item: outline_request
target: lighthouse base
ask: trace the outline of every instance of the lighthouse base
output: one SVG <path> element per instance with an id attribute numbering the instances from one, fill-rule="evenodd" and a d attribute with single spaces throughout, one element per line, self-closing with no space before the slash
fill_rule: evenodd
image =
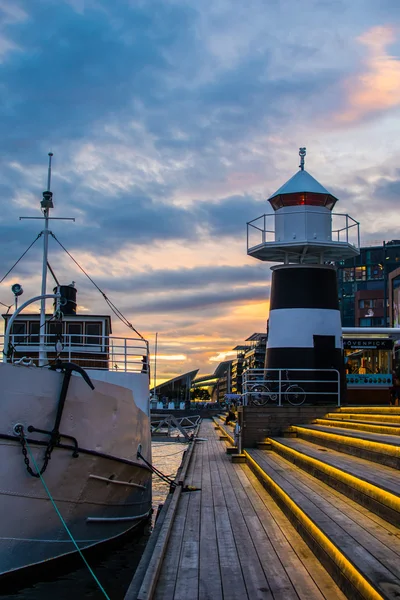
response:
<path id="1" fill-rule="evenodd" d="M 334 267 L 327 265 L 280 265 L 272 268 L 271 298 L 267 347 L 265 365 L 265 369 L 286 369 L 291 370 L 314 369 L 320 373 L 314 375 L 308 371 L 307 378 L 321 379 L 321 370 L 334 369 L 340 372 L 341 388 L 344 393 L 345 384 L 342 343 L 342 330 L 338 299 L 336 272 Z"/>

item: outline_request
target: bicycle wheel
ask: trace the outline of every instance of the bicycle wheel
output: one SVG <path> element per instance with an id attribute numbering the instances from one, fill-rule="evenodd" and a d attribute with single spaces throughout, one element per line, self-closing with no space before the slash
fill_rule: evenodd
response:
<path id="1" fill-rule="evenodd" d="M 271 391 L 266 385 L 254 385 L 250 390 L 250 401 L 252 405 L 259 406 L 263 406 L 268 403 L 269 399 L 273 399 L 274 394 Z"/>
<path id="2" fill-rule="evenodd" d="M 289 385 L 285 392 L 285 400 L 292 405 L 298 406 L 304 403 L 306 399 L 306 394 L 303 388 L 297 385 Z"/>

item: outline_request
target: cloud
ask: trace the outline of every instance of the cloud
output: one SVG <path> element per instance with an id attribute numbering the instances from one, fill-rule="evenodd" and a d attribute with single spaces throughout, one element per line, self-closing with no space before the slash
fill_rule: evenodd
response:
<path id="1" fill-rule="evenodd" d="M 225 305 L 231 305 L 240 303 L 244 301 L 266 299 L 267 293 L 267 289 L 264 284 L 259 286 L 243 287 L 238 287 L 231 289 L 216 290 L 212 291 L 180 294 L 178 297 L 170 292 L 166 294 L 160 293 L 156 299 L 146 301 L 145 303 L 136 305 L 135 309 L 140 312 L 144 311 L 148 314 L 154 312 L 159 313 L 184 312 L 196 310 L 203 312 L 207 311 L 210 307 L 218 309 L 220 314 L 226 310 Z M 216 311 L 213 310 L 214 316 Z"/>
<path id="2" fill-rule="evenodd" d="M 352 123 L 374 115 L 380 111 L 400 106 L 400 58 L 389 54 L 386 48 L 397 40 L 398 32 L 393 26 L 378 26 L 367 31 L 356 40 L 366 48 L 367 56 L 364 60 L 364 68 L 362 72 L 355 76 L 348 78 L 345 83 L 348 97 L 344 109 L 336 116 L 341 123 Z"/>
<path id="3" fill-rule="evenodd" d="M 400 144 L 393 132 L 397 130 L 399 2 L 393 0 L 305 1 L 302 6 L 293 0 L 265 6 L 265 0 L 250 0 L 244 5 L 221 0 L 206 4 L 191 0 L 123 0 L 114 3 L 104 0 L 0 0 L 0 73 L 2 145 L 0 152 L 0 251 L 4 257 L 4 270 L 22 253 L 41 227 L 40 221 L 18 221 L 19 216 L 40 216 L 38 208 L 46 180 L 47 151 L 54 151 L 53 188 L 56 216 L 75 216 L 76 223 L 51 221 L 53 232 L 140 330 L 153 339 L 157 329 L 165 346 L 164 355 L 186 355 L 185 367 L 209 369 L 209 358 L 228 351 L 254 330 L 264 330 L 268 309 L 270 267 L 246 256 L 246 223 L 271 209 L 265 199 L 296 172 L 298 146 L 308 146 L 307 167 L 322 184 L 339 192 L 340 210 L 360 219 L 364 236 L 396 231 L 400 224 L 395 212 Z M 51 239 L 50 263 L 63 282 L 77 281 L 80 306 L 102 313 L 108 309 L 81 274 Z M 26 296 L 37 291 L 40 277 L 40 247 L 35 246 L 0 289 L 6 300 L 13 277 L 22 279 Z M 163 361 L 162 372 L 177 373 L 182 366 Z M 119 322 L 114 321 L 114 331 L 123 334 Z"/>
<path id="4" fill-rule="evenodd" d="M 231 286 L 247 284 L 254 282 L 259 282 L 267 278 L 267 272 L 254 262 L 254 265 L 230 266 L 214 266 L 174 269 L 152 270 L 127 277 L 113 280 L 111 289 L 115 292 L 128 292 L 133 289 L 142 294 L 155 291 L 162 293 L 166 290 L 173 292 L 180 290 L 192 290 L 213 285 L 224 286 Z M 107 284 L 108 280 L 99 280 L 100 285 Z"/>

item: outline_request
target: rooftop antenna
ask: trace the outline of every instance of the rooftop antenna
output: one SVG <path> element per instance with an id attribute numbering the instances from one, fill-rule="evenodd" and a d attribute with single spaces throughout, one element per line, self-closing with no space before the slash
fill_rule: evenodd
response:
<path id="1" fill-rule="evenodd" d="M 43 192 L 43 198 L 41 202 L 41 205 L 45 219 L 47 219 L 49 215 L 49 209 L 54 207 L 52 199 L 52 192 L 50 191 L 51 177 L 51 164 L 53 153 L 48 153 L 49 159 L 48 169 L 47 190 Z"/>
<path id="2" fill-rule="evenodd" d="M 51 163 L 53 155 L 53 153 L 49 152 L 51 153 L 48 153 L 49 158 L 48 173 L 48 179 L 47 190 L 50 191 L 51 177 Z"/>
<path id="3" fill-rule="evenodd" d="M 50 209 L 54 207 L 52 196 L 52 192 L 50 191 L 51 177 L 51 164 L 53 153 L 48 153 L 49 158 L 48 169 L 47 190 L 43 192 L 43 198 L 41 202 L 41 206 L 44 218 L 43 243 L 43 254 L 42 275 L 41 298 L 39 348 L 39 365 L 42 366 L 45 364 L 47 357 L 45 345 L 46 339 L 45 323 L 46 319 L 46 299 L 43 297 L 46 295 L 47 279 L 48 247 L 49 225 L 49 219 Z"/>
<path id="4" fill-rule="evenodd" d="M 303 172 L 304 170 L 305 159 L 306 153 L 306 148 L 304 147 L 300 148 L 299 149 L 300 163 L 299 167 Z"/>

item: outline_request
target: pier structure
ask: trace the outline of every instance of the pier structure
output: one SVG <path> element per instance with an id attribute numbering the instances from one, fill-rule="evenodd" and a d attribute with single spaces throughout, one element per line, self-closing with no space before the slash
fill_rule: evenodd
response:
<path id="1" fill-rule="evenodd" d="M 400 596 L 400 486 L 398 478 L 400 463 L 400 407 L 343 407 L 334 409 L 312 422 L 289 426 L 238 454 L 234 431 L 221 417 L 203 421 L 198 433 L 202 441 L 192 442 L 176 479 L 179 484 L 168 498 L 156 523 L 150 542 L 124 600 L 255 600 L 394 600 Z"/>
<path id="2" fill-rule="evenodd" d="M 300 170 L 268 199 L 273 210 L 272 214 L 265 214 L 247 223 L 247 253 L 257 259 L 268 262 L 281 263 L 272 267 L 268 336 L 265 369 L 335 369 L 343 376 L 343 352 L 341 318 L 339 308 L 336 271 L 332 262 L 359 255 L 359 223 L 348 215 L 332 212 L 338 200 L 304 169 L 306 148 L 300 148 Z"/>

